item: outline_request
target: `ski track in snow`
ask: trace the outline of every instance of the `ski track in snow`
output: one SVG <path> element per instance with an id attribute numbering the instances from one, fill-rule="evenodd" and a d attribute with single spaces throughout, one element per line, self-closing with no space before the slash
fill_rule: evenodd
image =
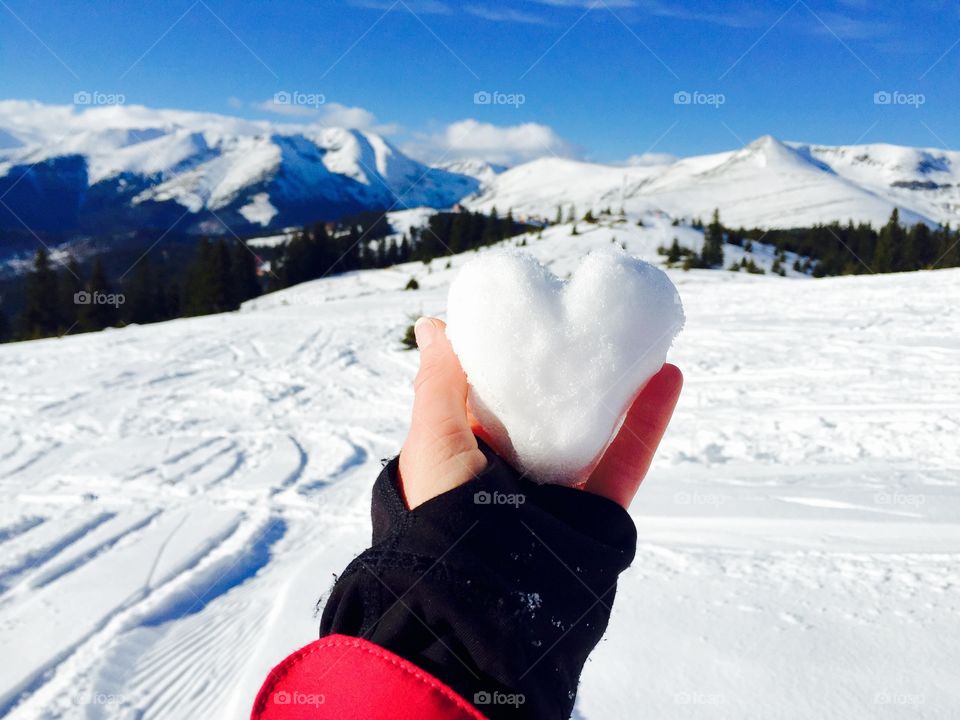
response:
<path id="1" fill-rule="evenodd" d="M 447 260 L 328 278 L 257 299 L 237 313 L 0 347 L 0 391 L 6 411 L 0 421 L 0 716 L 15 718 L 244 718 L 269 667 L 316 636 L 314 605 L 369 537 L 369 489 L 382 460 L 398 451 L 408 420 L 417 355 L 400 350 L 399 340 L 412 315 L 442 313 L 451 273 L 471 254 Z M 960 442 L 960 271 L 819 280 L 673 270 L 689 319 L 670 359 L 684 369 L 686 386 L 670 430 L 632 510 L 641 537 L 637 560 L 621 581 L 609 632 L 585 667 L 576 718 L 945 718 L 960 715 L 960 650 Z M 693 246 L 697 236 L 649 216 L 645 226 L 551 228 L 527 247 L 563 277 L 588 249 L 625 241 L 630 252 L 649 259 L 676 234 Z M 401 291 L 412 275 L 422 290 Z"/>

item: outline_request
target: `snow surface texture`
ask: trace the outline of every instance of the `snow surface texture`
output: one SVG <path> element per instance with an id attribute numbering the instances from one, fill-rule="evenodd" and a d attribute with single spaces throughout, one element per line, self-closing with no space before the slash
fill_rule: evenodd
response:
<path id="1" fill-rule="evenodd" d="M 384 458 L 397 452 L 408 428 L 418 354 L 401 350 L 400 340 L 413 315 L 443 315 L 449 284 L 472 253 L 426 267 L 419 263 L 328 278 L 257 299 L 235 313 L 0 347 L 0 715 L 11 720 L 237 720 L 246 718 L 259 685 L 275 662 L 318 635 L 314 604 L 370 538 L 370 488 Z M 576 705 L 576 720 L 713 720 L 952 720 L 960 716 L 960 457 L 960 270 L 811 280 L 717 271 L 670 271 L 683 299 L 687 322 L 670 355 L 685 374 L 685 388 L 653 466 L 630 510 L 640 532 L 637 558 L 620 580 L 608 631 L 585 667 Z M 526 248 L 561 278 L 589 251 L 622 241 L 633 254 L 652 261 L 674 235 L 691 247 L 698 233 L 646 215 L 642 229 L 633 224 L 549 228 Z M 421 290 L 402 290 L 413 275 Z"/>
<path id="2" fill-rule="evenodd" d="M 469 404 L 474 415 L 491 437 L 495 449 L 536 481 L 572 485 L 585 479 L 619 427 L 633 397 L 663 365 L 669 348 L 683 324 L 683 309 L 677 289 L 662 270 L 622 252 L 602 251 L 588 254 L 565 283 L 528 253 L 513 250 L 486 254 L 464 265 L 450 287 L 447 310 L 448 335 L 470 382 Z"/>

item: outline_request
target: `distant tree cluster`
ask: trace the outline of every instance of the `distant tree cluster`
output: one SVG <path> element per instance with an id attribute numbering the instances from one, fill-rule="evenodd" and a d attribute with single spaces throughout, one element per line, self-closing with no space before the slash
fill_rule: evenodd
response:
<path id="1" fill-rule="evenodd" d="M 684 270 L 697 268 L 702 269 L 713 269 L 722 267 L 724 260 L 723 246 L 727 239 L 727 231 L 722 225 L 719 218 L 719 210 L 714 210 L 712 221 L 704 230 L 704 238 L 701 251 L 699 253 L 688 248 L 681 247 L 676 237 L 669 248 L 658 248 L 659 253 L 666 256 L 668 265 L 681 264 Z M 702 222 L 698 227 L 703 229 Z"/>
<path id="2" fill-rule="evenodd" d="M 522 233 L 535 229 L 531 226 L 516 222 L 511 211 L 501 218 L 494 206 L 489 214 L 475 213 L 467 211 L 455 213 L 439 213 L 432 216 L 426 227 L 414 230 L 412 259 L 427 262 L 436 258 L 488 246 Z"/>
<path id="3" fill-rule="evenodd" d="M 261 288 L 257 273 L 256 258 L 250 248 L 241 242 L 229 243 L 222 238 L 216 241 L 204 239 L 199 242 L 194 259 L 187 271 L 181 295 L 182 316 L 193 316 L 232 311 L 238 309 L 241 303 L 260 294 Z"/>
<path id="4" fill-rule="evenodd" d="M 801 229 L 779 230 L 741 230 L 734 234 L 741 242 L 760 241 L 773 245 L 780 251 L 788 251 L 809 259 L 808 267 L 795 263 L 794 269 L 810 272 L 815 277 L 842 275 L 899 272 L 960 266 L 960 230 L 954 230 L 948 225 L 933 229 L 922 222 L 906 228 L 901 224 L 898 210 L 894 209 L 887 224 L 878 230 L 866 223 L 841 225 L 836 223 Z"/>
<path id="5" fill-rule="evenodd" d="M 140 258 L 134 267 L 118 278 L 109 277 L 100 258 L 95 259 L 88 276 L 72 256 L 62 265 L 53 263 L 46 249 L 38 249 L 31 268 L 24 279 L 24 308 L 12 321 L 0 312 L 0 341 L 25 340 L 95 331 L 134 323 L 145 324 L 188 315 L 199 315 L 237 309 L 240 303 L 261 293 L 254 257 L 245 244 L 203 240 L 198 243 L 194 258 L 184 272 L 174 273 L 147 254 Z"/>
<path id="6" fill-rule="evenodd" d="M 487 214 L 464 211 L 433 214 L 427 225 L 399 238 L 391 235 L 385 212 L 365 212 L 335 223 L 318 222 L 300 230 L 272 253 L 269 272 L 260 277 L 261 263 L 248 246 L 239 241 L 200 239 L 191 260 L 182 268 L 156 262 L 148 252 L 121 276 L 110 278 L 99 256 L 94 262 L 87 278 L 74 258 L 62 266 L 53 263 L 47 250 L 38 251 L 23 284 L 24 308 L 12 319 L 0 310 L 0 342 L 32 339 L 91 331 L 134 323 L 148 323 L 186 316 L 193 316 L 237 310 L 241 303 L 260 294 L 264 289 L 275 290 L 329 275 L 363 269 L 385 267 L 411 261 L 429 262 L 436 258 L 478 248 L 535 229 L 514 220 L 511 212 L 500 218 L 495 208 Z M 416 290 L 420 284 L 412 277 L 405 289 Z"/>
<path id="7" fill-rule="evenodd" d="M 921 222 L 908 228 L 901 224 L 898 210 L 894 209 L 887 224 L 878 230 L 866 223 L 842 225 L 838 223 L 793 229 L 730 229 L 723 226 L 715 209 L 710 225 L 695 220 L 693 226 L 704 230 L 704 241 L 700 252 L 681 246 L 675 237 L 671 246 L 657 249 L 670 265 L 679 265 L 686 269 L 723 267 L 723 243 L 739 246 L 751 253 L 755 242 L 772 246 L 775 250 L 772 273 L 786 275 L 787 251 L 797 256 L 792 265 L 793 270 L 818 277 L 842 275 L 897 272 L 960 266 L 960 230 L 952 230 L 949 225 L 934 229 Z M 740 262 L 731 264 L 728 269 L 759 273 L 764 271 L 750 258 L 743 258 Z"/>
<path id="8" fill-rule="evenodd" d="M 85 275 L 77 261 L 71 257 L 62 265 L 53 263 L 46 248 L 41 248 L 35 255 L 33 263 L 24 280 L 24 308 L 12 321 L 4 316 L 0 321 L 0 341 L 35 339 L 72 333 L 88 332 L 131 322 L 149 322 L 153 320 L 143 318 L 149 305 L 149 313 L 156 313 L 169 304 L 176 305 L 176 298 L 167 298 L 155 284 L 157 278 L 145 265 L 130 278 L 125 288 L 108 278 L 101 261 L 95 261 L 89 274 Z"/>
<path id="9" fill-rule="evenodd" d="M 429 262 L 433 259 L 489 245 L 530 230 L 530 226 L 514 221 L 511 212 L 501 219 L 495 208 L 488 214 L 465 211 L 435 213 L 426 226 L 414 229 L 399 238 L 379 232 L 381 220 L 373 217 L 367 226 L 361 223 L 333 226 L 326 223 L 318 223 L 300 231 L 279 250 L 273 263 L 274 274 L 270 289 L 279 289 L 332 274 L 362 269 L 381 268 L 411 261 Z"/>

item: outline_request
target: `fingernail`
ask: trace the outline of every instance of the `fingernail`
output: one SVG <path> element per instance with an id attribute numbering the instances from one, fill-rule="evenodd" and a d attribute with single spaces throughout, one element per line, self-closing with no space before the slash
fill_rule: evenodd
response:
<path id="1" fill-rule="evenodd" d="M 436 326 L 427 317 L 421 317 L 414 323 L 414 331 L 418 348 L 422 350 L 427 348 L 434 340 L 436 336 L 437 330 Z"/>

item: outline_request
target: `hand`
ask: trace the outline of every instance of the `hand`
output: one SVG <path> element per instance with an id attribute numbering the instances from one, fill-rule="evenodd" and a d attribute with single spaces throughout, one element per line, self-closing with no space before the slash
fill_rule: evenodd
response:
<path id="1" fill-rule="evenodd" d="M 472 479 L 486 466 L 486 459 L 478 446 L 475 434 L 480 429 L 467 410 L 467 378 L 445 334 L 445 324 L 438 319 L 420 318 L 414 326 L 420 354 L 420 367 L 415 380 L 415 397 L 410 431 L 400 452 L 399 473 L 407 505 L 411 509 Z M 603 496 L 627 508 L 638 490 L 671 417 L 682 387 L 682 374 L 676 366 L 665 364 L 658 374 L 651 378 L 631 404 L 621 429 L 584 485 L 583 490 Z"/>

